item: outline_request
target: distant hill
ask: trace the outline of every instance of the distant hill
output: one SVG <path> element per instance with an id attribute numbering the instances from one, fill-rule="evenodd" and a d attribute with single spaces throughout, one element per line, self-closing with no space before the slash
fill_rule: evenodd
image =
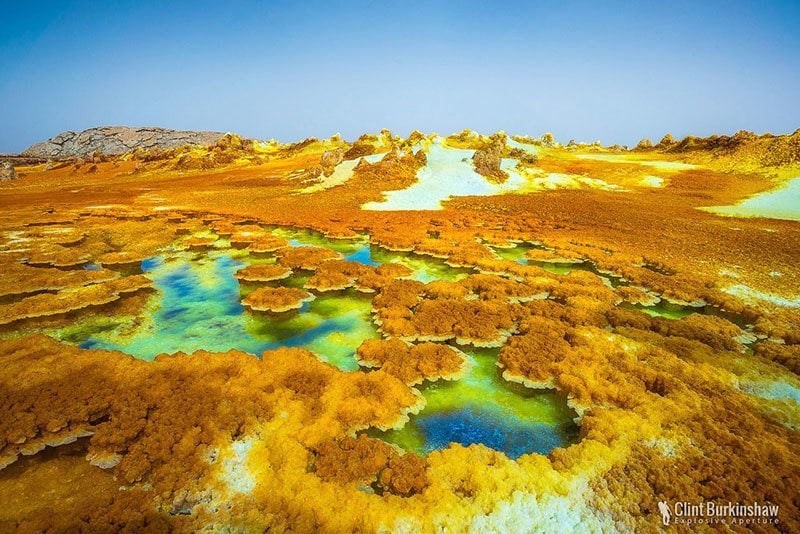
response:
<path id="1" fill-rule="evenodd" d="M 171 149 L 186 145 L 212 145 L 225 134 L 220 132 L 202 131 L 183 131 L 152 127 L 105 126 L 88 129 L 78 133 L 70 131 L 63 132 L 46 141 L 32 145 L 21 154 L 26 157 L 44 159 L 61 160 L 86 157 L 97 152 L 107 156 L 116 156 L 139 148 L 147 150 L 152 148 Z"/>

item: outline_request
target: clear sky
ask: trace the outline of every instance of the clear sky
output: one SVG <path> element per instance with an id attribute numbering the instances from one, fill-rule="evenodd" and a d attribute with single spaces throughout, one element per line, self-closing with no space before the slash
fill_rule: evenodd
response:
<path id="1" fill-rule="evenodd" d="M 549 130 L 558 138 L 630 144 L 645 136 L 732 133 L 740 129 L 785 133 L 800 128 L 800 1 L 516 2 L 259 2 L 33 1 L 3 2 L 0 38 L 0 152 L 18 151 L 65 130 L 80 130 L 97 125 L 144 125 L 237 132 L 245 136 L 293 141 L 309 136 L 326 137 L 338 131 L 348 139 L 385 127 L 403 135 L 415 128 L 428 132 L 450 133 L 467 127 L 486 133 L 502 129 L 510 133 L 538 135 Z"/>

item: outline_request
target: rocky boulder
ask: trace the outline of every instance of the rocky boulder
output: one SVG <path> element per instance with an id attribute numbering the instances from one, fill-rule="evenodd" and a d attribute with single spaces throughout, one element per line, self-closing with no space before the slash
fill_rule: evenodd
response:
<path id="1" fill-rule="evenodd" d="M 182 131 L 153 127 L 140 127 L 136 128 L 115 126 L 93 128 L 77 133 L 71 131 L 63 132 L 45 142 L 34 144 L 22 153 L 23 156 L 56 160 L 63 160 L 77 158 L 85 158 L 90 155 L 117 156 L 137 149 L 146 150 L 158 149 L 163 150 L 171 149 L 186 145 L 213 145 L 226 134 L 218 132 L 202 131 Z"/>
<path id="2" fill-rule="evenodd" d="M 494 134 L 489 139 L 489 143 L 482 148 L 475 151 L 472 160 L 475 171 L 491 181 L 501 183 L 508 179 L 508 174 L 500 168 L 504 149 L 506 145 L 506 135 Z"/>
<path id="3" fill-rule="evenodd" d="M 330 176 L 334 171 L 336 166 L 343 161 L 344 151 L 341 147 L 336 149 L 326 151 L 321 155 L 320 165 L 325 176 Z"/>
<path id="4" fill-rule="evenodd" d="M 667 133 L 655 147 L 656 149 L 661 150 L 666 150 L 670 149 L 675 146 L 677 142 L 671 134 Z"/>
<path id="5" fill-rule="evenodd" d="M 559 146 L 554 137 L 552 133 L 547 132 L 540 137 L 538 141 L 540 145 L 546 148 L 555 148 Z"/>
<path id="6" fill-rule="evenodd" d="M 13 180 L 17 178 L 17 174 L 14 167 L 11 163 L 6 161 L 0 164 L 0 181 L 4 181 Z"/>
<path id="7" fill-rule="evenodd" d="M 374 146 L 370 143 L 366 142 L 357 141 L 351 146 L 352 147 L 343 154 L 343 159 L 350 160 L 360 158 L 369 155 L 374 154 L 376 150 Z"/>

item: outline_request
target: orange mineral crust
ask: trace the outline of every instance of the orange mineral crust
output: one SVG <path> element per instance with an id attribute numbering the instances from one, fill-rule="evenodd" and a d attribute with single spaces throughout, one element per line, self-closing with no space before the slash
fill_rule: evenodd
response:
<path id="1" fill-rule="evenodd" d="M 137 275 L 126 278 L 84 286 L 73 289 L 67 289 L 54 293 L 44 293 L 24 298 L 16 302 L 0 307 L 0 324 L 4 325 L 23 319 L 62 314 L 88 307 L 104 305 L 119 299 L 124 294 L 137 292 L 152 286 L 151 280 Z"/>
<path id="2" fill-rule="evenodd" d="M 360 363 L 367 367 L 377 367 L 411 385 L 417 384 L 427 380 L 434 381 L 441 378 L 451 380 L 464 374 L 467 364 L 462 354 L 454 348 L 434 343 L 422 343 L 415 345 L 409 345 L 397 339 L 378 340 L 365 340 L 358 350 L 357 357 Z"/>
<path id="3" fill-rule="evenodd" d="M 275 288 L 269 287 L 263 287 L 257 289 L 243 300 L 241 304 L 254 311 L 263 311 L 277 313 L 300 309 L 304 303 L 314 299 L 314 295 L 300 289 L 280 287 Z"/>
<path id="4" fill-rule="evenodd" d="M 300 247 L 279 249 L 276 253 L 279 259 L 280 264 L 291 269 L 314 270 L 326 261 L 339 258 L 339 254 L 329 249 L 310 246 L 305 247 Z"/>
<path id="5" fill-rule="evenodd" d="M 284 145 L 225 135 L 212 144 L 16 166 L 17 179 L 0 182 L 0 504 L 0 530 L 29 532 L 214 530 L 327 532 L 550 531 L 656 531 L 662 527 L 658 502 L 777 504 L 780 523 L 761 530 L 800 531 L 800 246 L 800 224 L 790 202 L 772 213 L 743 216 L 716 208 L 742 206 L 796 187 L 800 134 L 718 136 L 642 143 L 634 149 L 578 143 L 560 145 L 553 137 L 487 136 L 468 131 L 448 137 L 413 132 L 407 139 L 385 131 L 347 142 L 337 136 Z M 462 414 L 490 408 L 488 391 L 504 399 L 492 414 L 523 406 L 522 418 L 563 405 L 576 436 L 514 458 L 482 441 L 465 446 L 447 441 L 423 452 L 385 437 L 401 431 L 410 441 L 426 439 L 443 425 L 442 397 L 472 391 Z M 145 337 L 156 348 L 153 362 L 134 358 Z"/>
<path id="6" fill-rule="evenodd" d="M 247 282 L 266 282 L 284 279 L 288 277 L 292 274 L 292 270 L 282 266 L 273 264 L 260 264 L 256 265 L 252 265 L 240 270 L 236 272 L 236 277 L 240 280 Z"/>

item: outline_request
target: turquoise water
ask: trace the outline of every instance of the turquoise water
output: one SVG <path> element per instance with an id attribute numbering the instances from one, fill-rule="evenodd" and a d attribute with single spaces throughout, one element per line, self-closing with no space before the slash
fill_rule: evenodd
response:
<path id="1" fill-rule="evenodd" d="M 419 254 L 392 251 L 370 244 L 368 237 L 360 237 L 356 239 L 332 239 L 312 230 L 295 229 L 280 227 L 271 231 L 274 235 L 288 239 L 291 246 L 314 246 L 332 249 L 342 254 L 345 260 L 357 262 L 376 267 L 382 264 L 392 263 L 401 264 L 412 270 L 411 278 L 425 283 L 435 280 L 446 280 L 453 281 L 462 279 L 474 271 L 470 269 L 449 267 L 443 260 Z"/>
<path id="2" fill-rule="evenodd" d="M 223 251 L 197 255 L 184 253 L 156 258 L 143 262 L 142 269 L 154 282 L 159 291 L 151 314 L 141 319 L 141 323 L 132 333 L 122 332 L 122 328 L 106 328 L 94 332 L 95 323 L 90 322 L 70 328 L 61 336 L 88 348 L 116 349 L 149 361 L 161 353 L 191 352 L 202 350 L 221 352 L 234 349 L 260 355 L 263 351 L 286 346 L 307 348 L 318 353 L 321 358 L 345 370 L 356 370 L 358 366 L 353 356 L 357 347 L 364 339 L 378 336 L 370 318 L 371 298 L 352 292 L 322 295 L 310 303 L 306 303 L 299 313 L 277 316 L 249 312 L 240 303 L 243 291 L 234 273 L 247 264 Z"/>
<path id="3" fill-rule="evenodd" d="M 369 240 L 367 236 L 362 236 L 352 239 L 335 239 L 327 237 L 322 233 L 313 230 L 285 227 L 270 227 L 272 235 L 288 240 L 290 246 L 313 246 L 327 248 L 335 251 L 345 256 L 354 254 L 369 248 Z"/>
<path id="4" fill-rule="evenodd" d="M 534 265 L 554 274 L 562 275 L 566 275 L 575 270 L 587 271 L 597 275 L 610 287 L 615 287 L 628 284 L 627 280 L 622 277 L 610 273 L 602 272 L 590 261 L 582 261 L 578 260 L 574 261 L 552 262 L 529 259 L 526 254 L 529 250 L 535 249 L 546 250 L 551 250 L 546 247 L 541 245 L 529 243 L 522 243 L 512 247 L 503 248 L 497 247 L 492 249 L 497 255 L 503 259 L 513 261 L 523 265 Z"/>
<path id="5" fill-rule="evenodd" d="M 634 305 L 627 306 L 642 311 L 648 315 L 662 317 L 670 319 L 681 319 L 695 313 L 706 315 L 711 315 L 719 317 L 731 322 L 741 328 L 746 330 L 752 327 L 752 324 L 744 317 L 738 314 L 721 309 L 710 305 L 702 306 L 691 306 L 675 303 L 663 298 L 660 302 L 652 306 Z"/>
<path id="6" fill-rule="evenodd" d="M 354 252 L 344 257 L 345 260 L 352 261 L 368 265 L 377 267 L 381 264 L 373 258 L 371 247 L 368 245 L 364 245 Z"/>
<path id="7" fill-rule="evenodd" d="M 698 313 L 702 311 L 702 309 L 688 307 L 670 303 L 662 300 L 658 303 L 650 306 L 636 305 L 632 306 L 632 307 L 652 316 L 661 317 L 672 319 L 680 319 L 694 313 Z"/>
<path id="8" fill-rule="evenodd" d="M 436 280 L 458 281 L 476 272 L 472 269 L 449 267 L 444 260 L 417 254 L 390 251 L 382 248 L 372 246 L 370 253 L 372 259 L 380 264 L 389 263 L 401 264 L 412 270 L 411 278 L 425 283 Z"/>
<path id="9" fill-rule="evenodd" d="M 560 427 L 545 422 L 535 423 L 500 413 L 484 404 L 472 403 L 451 410 L 424 415 L 417 418 L 414 423 L 423 438 L 422 445 L 413 451 L 422 455 L 449 447 L 452 442 L 466 446 L 480 444 L 505 453 L 509 458 L 516 459 L 527 453 L 548 454 L 553 448 L 565 446 L 565 433 Z"/>
<path id="10" fill-rule="evenodd" d="M 529 259 L 526 254 L 528 250 L 537 249 L 545 249 L 547 248 L 539 245 L 522 243 L 514 247 L 504 248 L 497 247 L 493 249 L 497 255 L 506 260 L 515 261 L 523 265 L 535 265 L 549 272 L 560 275 L 565 275 L 576 269 L 589 270 L 585 263 L 575 262 L 549 262 L 533 260 Z"/>
<path id="11" fill-rule="evenodd" d="M 274 258 L 253 258 L 245 251 L 225 248 L 223 240 L 219 241 L 207 252 L 174 251 L 142 262 L 141 271 L 155 282 L 158 292 L 148 310 L 130 326 L 113 317 L 87 319 L 55 332 L 56 337 L 90 349 L 118 350 L 149 361 L 159 354 L 189 353 L 199 350 L 222 352 L 234 349 L 257 355 L 284 346 L 307 348 L 341 369 L 351 371 L 359 369 L 353 353 L 364 339 L 379 337 L 371 318 L 371 298 L 355 291 L 323 293 L 295 313 L 273 316 L 247 310 L 241 304 L 241 299 L 260 285 L 239 282 L 234 273 L 249 264 L 272 263 Z M 289 239 L 292 246 L 320 246 L 335 250 L 349 260 L 373 266 L 385 263 L 403 263 L 413 271 L 411 277 L 425 282 L 436 279 L 459 279 L 467 276 L 469 270 L 449 268 L 443 261 L 411 254 L 395 253 L 373 246 L 364 238 L 349 240 L 327 238 L 318 232 L 283 228 L 274 230 L 272 234 Z M 308 278 L 308 273 L 281 281 L 281 285 L 302 288 Z"/>
<path id="12" fill-rule="evenodd" d="M 91 317 L 55 332 L 56 337 L 88 349 L 115 349 L 149 361 L 159 354 L 190 353 L 200 350 L 223 352 L 234 349 L 260 356 L 265 351 L 282 347 L 301 347 L 313 351 L 319 358 L 348 372 L 360 369 L 353 355 L 364 339 L 380 337 L 371 320 L 371 296 L 349 291 L 322 293 L 295 313 L 272 315 L 249 311 L 240 304 L 243 297 L 264 284 L 240 283 L 235 273 L 247 265 L 274 262 L 275 258 L 253 257 L 245 250 L 229 249 L 221 239 L 209 250 L 201 252 L 171 250 L 141 263 L 141 271 L 154 282 L 157 291 L 142 314 L 126 325 L 129 318 Z M 449 446 L 453 442 L 466 445 L 480 443 L 515 458 L 528 453 L 547 453 L 555 447 L 565 446 L 577 440 L 576 414 L 567 408 L 565 401 L 550 391 L 534 391 L 502 380 L 496 365 L 498 349 L 469 351 L 470 371 L 463 379 L 423 384 L 420 388 L 427 406 L 400 430 L 372 434 L 420 455 Z M 461 279 L 473 271 L 449 267 L 441 260 L 412 254 L 393 252 L 370 245 L 366 239 L 332 240 L 312 231 L 274 230 L 275 234 L 290 240 L 293 246 L 323 246 L 338 251 L 348 259 L 370 265 L 402 263 L 414 271 L 412 277 L 424 281 Z M 281 286 L 302 287 L 310 275 L 306 273 L 280 281 Z"/>
<path id="13" fill-rule="evenodd" d="M 455 381 L 426 382 L 419 388 L 426 400 L 426 406 L 419 414 L 413 415 L 403 428 L 384 432 L 371 430 L 369 434 L 394 444 L 405 450 L 423 456 L 434 450 L 447 448 L 451 442 L 466 445 L 478 443 L 502 452 L 514 459 L 526 453 L 548 454 L 553 448 L 566 446 L 577 441 L 578 429 L 573 419 L 578 415 L 566 406 L 566 402 L 553 391 L 529 389 L 503 379 L 496 364 L 498 349 L 480 349 L 467 352 L 472 366 L 467 376 Z"/>

